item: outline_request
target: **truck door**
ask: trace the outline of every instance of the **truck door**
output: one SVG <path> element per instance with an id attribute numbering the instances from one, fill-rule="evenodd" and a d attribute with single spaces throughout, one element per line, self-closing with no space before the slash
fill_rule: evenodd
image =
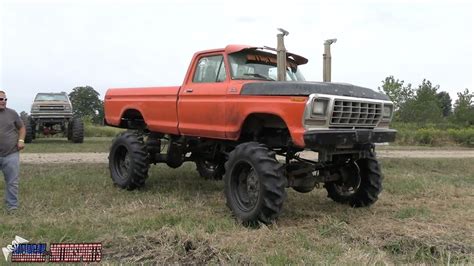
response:
<path id="1" fill-rule="evenodd" d="M 193 77 L 189 77 L 179 92 L 178 107 L 179 130 L 181 134 L 185 135 L 215 138 L 225 138 L 225 100 L 228 83 L 223 54 L 207 54 L 196 58 L 194 65 Z"/>

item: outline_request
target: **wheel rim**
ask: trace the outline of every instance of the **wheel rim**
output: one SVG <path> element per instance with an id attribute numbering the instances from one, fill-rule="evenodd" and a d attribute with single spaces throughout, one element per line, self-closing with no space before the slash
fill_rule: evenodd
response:
<path id="1" fill-rule="evenodd" d="M 129 175 L 129 170 L 131 166 L 131 162 L 128 150 L 125 146 L 121 146 L 117 148 L 114 164 L 115 168 L 115 169 L 117 173 L 120 180 L 123 181 L 127 179 Z"/>
<path id="2" fill-rule="evenodd" d="M 343 184 L 339 185 L 337 183 L 335 187 L 339 195 L 340 194 L 342 196 L 350 196 L 357 192 L 358 187 L 347 186 Z"/>
<path id="3" fill-rule="evenodd" d="M 356 193 L 359 188 L 361 184 L 360 168 L 359 167 L 356 162 L 353 162 L 353 167 L 352 169 L 353 171 L 351 175 L 354 178 L 345 182 L 335 183 L 335 188 L 338 194 L 342 196 L 347 197 L 352 195 Z"/>
<path id="4" fill-rule="evenodd" d="M 247 212 L 253 210 L 256 206 L 259 198 L 260 190 L 260 184 L 257 172 L 255 170 L 249 163 L 245 162 L 240 162 L 235 168 L 232 174 L 232 181 L 234 189 L 232 194 L 237 204 L 239 209 Z"/>

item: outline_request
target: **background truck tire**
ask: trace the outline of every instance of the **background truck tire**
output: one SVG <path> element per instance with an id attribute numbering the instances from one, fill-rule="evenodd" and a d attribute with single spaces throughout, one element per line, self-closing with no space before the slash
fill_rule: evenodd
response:
<path id="1" fill-rule="evenodd" d="M 71 136 L 70 140 L 74 143 L 83 143 L 84 137 L 84 125 L 82 119 L 76 118 L 74 118 L 71 123 L 71 133 L 68 132 L 68 137 L 70 133 L 71 135 Z"/>
<path id="2" fill-rule="evenodd" d="M 32 130 L 32 138 L 33 140 L 36 139 L 36 123 L 34 119 L 30 116 L 29 115 L 28 120 L 31 126 Z"/>
<path id="3" fill-rule="evenodd" d="M 195 160 L 196 168 L 196 169 L 202 178 L 213 180 L 220 180 L 222 179 L 225 172 L 225 167 L 223 163 L 219 163 L 208 161 L 202 158 L 200 158 Z"/>
<path id="4" fill-rule="evenodd" d="M 29 119 L 25 119 L 24 123 L 26 132 L 24 141 L 26 142 L 24 143 L 31 143 L 34 138 L 34 131 L 33 126 L 30 119 L 28 118 Z"/>
<path id="5" fill-rule="evenodd" d="M 238 145 L 230 154 L 229 158 L 225 165 L 226 172 L 224 180 L 225 184 L 224 189 L 228 207 L 231 209 L 237 220 L 241 221 L 245 225 L 255 225 L 259 222 L 270 224 L 277 218 L 282 209 L 286 194 L 285 190 L 287 182 L 284 174 L 282 165 L 276 160 L 274 152 L 269 150 L 266 146 L 255 142 L 249 142 Z"/>
<path id="6" fill-rule="evenodd" d="M 356 163 L 360 170 L 360 184 L 358 187 L 350 189 L 339 182 L 330 182 L 325 184 L 325 187 L 328 193 L 328 197 L 339 203 L 347 204 L 353 207 L 367 207 L 374 203 L 378 200 L 378 196 L 382 190 L 382 183 L 383 177 L 381 173 L 380 167 L 374 152 L 371 152 L 369 157 L 357 160 Z"/>
<path id="7" fill-rule="evenodd" d="M 125 132 L 120 134 L 114 139 L 109 155 L 109 168 L 113 182 L 122 189 L 132 190 L 144 186 L 148 173 L 149 167 L 148 158 L 148 154 L 142 137 L 135 133 L 131 132 Z"/>
<path id="8" fill-rule="evenodd" d="M 68 141 L 72 141 L 72 121 L 74 120 L 70 120 L 67 125 L 67 130 L 66 134 Z"/>

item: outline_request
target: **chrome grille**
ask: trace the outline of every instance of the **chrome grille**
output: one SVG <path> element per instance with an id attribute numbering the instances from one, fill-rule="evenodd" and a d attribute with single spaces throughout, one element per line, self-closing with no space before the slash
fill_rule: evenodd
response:
<path id="1" fill-rule="evenodd" d="M 40 111 L 48 112 L 49 110 L 49 112 L 60 111 L 64 111 L 65 109 L 65 108 L 62 104 L 61 106 L 55 105 L 40 105 L 39 108 Z"/>
<path id="2" fill-rule="evenodd" d="M 382 104 L 378 103 L 370 102 L 335 99 L 334 104 L 332 115 L 330 122 L 330 126 L 347 127 L 375 127 L 381 119 L 382 115 Z"/>

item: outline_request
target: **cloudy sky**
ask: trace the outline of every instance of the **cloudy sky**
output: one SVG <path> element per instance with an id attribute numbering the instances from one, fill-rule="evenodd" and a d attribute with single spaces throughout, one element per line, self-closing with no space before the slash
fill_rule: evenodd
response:
<path id="1" fill-rule="evenodd" d="M 223 47 L 228 44 L 242 44 L 276 46 L 276 28 L 281 27 L 291 32 L 285 42 L 288 50 L 303 55 L 309 59 L 309 63 L 301 68 L 307 80 L 322 81 L 322 64 L 323 40 L 337 37 L 337 43 L 332 46 L 333 62 L 333 81 L 351 83 L 376 89 L 386 76 L 392 75 L 416 86 L 425 78 L 441 86 L 441 90 L 448 91 L 453 99 L 464 88 L 473 89 L 473 6 L 470 1 L 406 1 L 302 1 L 298 0 L 286 1 L 223 1 L 204 0 L 196 1 L 136 1 L 38 0 L 0 0 L 0 89 L 7 90 L 10 108 L 28 111 L 35 94 L 39 92 L 70 92 L 74 87 L 88 85 L 94 87 L 103 97 L 108 87 L 179 85 L 182 81 L 191 57 L 195 51 Z"/>

